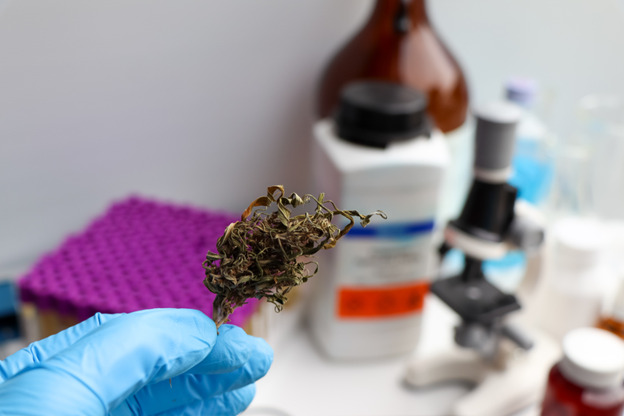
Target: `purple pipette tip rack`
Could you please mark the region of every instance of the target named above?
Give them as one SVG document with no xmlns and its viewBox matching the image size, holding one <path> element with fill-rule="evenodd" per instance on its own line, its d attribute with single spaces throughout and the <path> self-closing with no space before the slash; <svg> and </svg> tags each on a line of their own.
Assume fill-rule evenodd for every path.
<svg viewBox="0 0 624 416">
<path fill-rule="evenodd" d="M 169 307 L 198 309 L 211 317 L 214 295 L 205 288 L 203 281 L 205 275 L 202 265 L 208 250 L 215 252 L 217 240 L 229 224 L 241 218 L 233 214 L 199 209 L 195 207 L 162 202 L 134 196 L 114 204 L 101 216 L 90 223 L 83 232 L 68 237 L 57 249 L 41 258 L 18 282 L 21 301 L 35 304 L 39 310 L 52 310 L 61 314 L 74 317 L 81 321 L 98 312 L 107 313 L 131 312 L 144 309 Z M 234 312 L 229 323 L 243 327 L 257 308 L 258 300 L 252 299 Z"/>
</svg>

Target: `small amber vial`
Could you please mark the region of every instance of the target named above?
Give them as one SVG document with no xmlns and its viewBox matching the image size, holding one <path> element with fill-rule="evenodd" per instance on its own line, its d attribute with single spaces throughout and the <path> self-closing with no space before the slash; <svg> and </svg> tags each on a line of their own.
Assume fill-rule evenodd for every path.
<svg viewBox="0 0 624 416">
<path fill-rule="evenodd" d="M 624 340 L 624 319 L 619 319 L 612 317 L 607 316 L 600 319 L 600 320 L 597 326 L 602 329 L 610 332 L 618 336 Z"/>
<path fill-rule="evenodd" d="M 563 357 L 550 371 L 541 411 L 541 416 L 621 416 L 624 409 L 624 341 L 606 331 L 596 328 L 581 328 L 572 331 L 565 336 L 563 342 Z"/>
<path fill-rule="evenodd" d="M 599 321 L 597 325 L 600 328 L 609 331 L 623 339 L 624 339 L 624 279 L 622 279 L 620 283 L 618 291 L 610 309 Z"/>
</svg>

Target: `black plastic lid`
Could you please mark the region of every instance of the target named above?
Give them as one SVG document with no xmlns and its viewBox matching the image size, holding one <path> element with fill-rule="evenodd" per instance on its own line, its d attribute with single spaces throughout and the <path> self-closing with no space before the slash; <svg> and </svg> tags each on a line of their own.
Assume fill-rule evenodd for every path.
<svg viewBox="0 0 624 416">
<path fill-rule="evenodd" d="M 427 99 L 425 95 L 419 91 L 403 85 L 388 82 L 366 81 L 358 81 L 346 85 L 341 92 L 340 102 L 334 116 L 337 136 L 347 141 L 368 146 L 385 147 L 391 142 L 404 140 L 420 136 L 429 136 L 431 131 L 431 123 L 426 113 Z"/>
</svg>

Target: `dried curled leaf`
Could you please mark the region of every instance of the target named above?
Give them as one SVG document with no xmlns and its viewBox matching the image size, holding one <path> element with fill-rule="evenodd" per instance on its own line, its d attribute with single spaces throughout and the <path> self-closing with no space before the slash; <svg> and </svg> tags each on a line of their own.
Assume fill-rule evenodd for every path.
<svg viewBox="0 0 624 416">
<path fill-rule="evenodd" d="M 317 272 L 319 266 L 308 258 L 320 250 L 332 248 L 353 226 L 357 217 L 362 226 L 366 226 L 374 215 L 387 218 L 381 210 L 365 216 L 354 210 L 347 211 L 338 209 L 333 202 L 324 200 L 324 193 L 317 198 L 308 194 L 302 197 L 294 193 L 286 198 L 283 185 L 268 186 L 267 194 L 253 201 L 241 216 L 241 220 L 229 225 L 217 242 L 217 253 L 208 252 L 203 265 L 206 271 L 205 286 L 216 295 L 213 305 L 213 317 L 218 327 L 227 321 L 234 309 L 243 305 L 250 298 L 264 298 L 275 305 L 275 309 L 279 312 L 287 300 L 286 296 L 292 288 L 305 282 Z M 307 213 L 293 216 L 290 210 L 312 201 L 317 204 L 313 214 Z M 349 222 L 342 228 L 332 224 L 335 215 L 345 217 Z M 276 210 L 270 212 L 266 209 L 276 204 Z M 309 263 L 315 265 L 313 272 L 308 267 Z"/>
</svg>

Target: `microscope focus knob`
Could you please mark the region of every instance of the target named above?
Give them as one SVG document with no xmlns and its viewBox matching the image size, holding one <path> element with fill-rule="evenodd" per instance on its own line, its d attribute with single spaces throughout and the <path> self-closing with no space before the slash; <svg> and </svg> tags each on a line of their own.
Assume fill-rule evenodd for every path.
<svg viewBox="0 0 624 416">
<path fill-rule="evenodd" d="M 540 225 L 526 218 L 516 217 L 510 226 L 509 235 L 509 239 L 511 243 L 523 251 L 532 251 L 538 249 L 543 243 L 545 236 L 544 228 Z"/>
<path fill-rule="evenodd" d="M 532 205 L 521 200 L 517 200 L 514 209 L 514 218 L 510 226 L 508 233 L 508 242 L 523 251 L 530 252 L 536 252 L 542 245 L 545 238 L 545 221 L 542 214 Z"/>
</svg>

